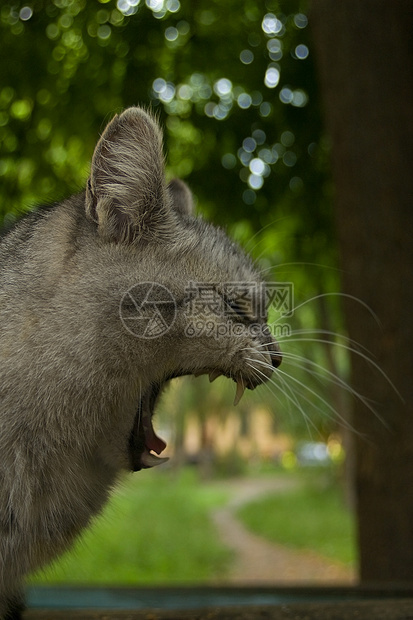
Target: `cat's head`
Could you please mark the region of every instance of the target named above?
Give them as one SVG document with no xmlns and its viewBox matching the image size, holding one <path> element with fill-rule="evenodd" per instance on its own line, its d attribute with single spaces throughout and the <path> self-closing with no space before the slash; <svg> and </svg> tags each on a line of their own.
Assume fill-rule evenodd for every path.
<svg viewBox="0 0 413 620">
<path fill-rule="evenodd" d="M 267 380 L 281 361 L 281 354 L 267 324 L 266 291 L 258 270 L 242 249 L 227 237 L 224 231 L 194 216 L 191 193 L 182 181 L 174 180 L 168 184 L 165 180 L 162 135 L 158 125 L 153 117 L 139 108 L 131 108 L 112 120 L 105 130 L 95 150 L 86 195 L 87 216 L 94 224 L 102 246 L 109 248 L 118 272 L 119 315 L 125 347 L 137 361 L 144 391 L 153 383 L 160 384 L 175 376 L 208 373 L 211 379 L 223 374 L 237 383 L 235 402 L 239 400 L 245 387 L 252 389 Z"/>
</svg>

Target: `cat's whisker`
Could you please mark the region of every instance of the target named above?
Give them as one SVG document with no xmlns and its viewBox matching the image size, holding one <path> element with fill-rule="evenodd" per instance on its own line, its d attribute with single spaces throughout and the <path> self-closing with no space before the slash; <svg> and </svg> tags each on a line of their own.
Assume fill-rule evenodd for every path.
<svg viewBox="0 0 413 620">
<path fill-rule="evenodd" d="M 312 360 L 292 353 L 286 352 L 285 355 L 285 362 L 290 364 L 292 366 L 300 369 L 315 377 L 326 380 L 339 386 L 348 391 L 357 398 L 362 399 L 367 406 L 368 401 L 345 381 L 345 380 L 323 366 Z M 264 365 L 269 369 L 273 370 L 273 367 L 266 362 L 259 360 L 251 360 Z M 301 361 L 304 363 L 296 363 Z M 308 368 L 309 364 L 312 368 Z M 278 368 L 276 372 L 280 372 Z"/>
<path fill-rule="evenodd" d="M 343 343 L 317 338 L 298 338 L 289 340 L 289 342 L 303 342 L 327 345 L 341 349 L 360 357 L 380 374 L 384 380 L 388 383 L 401 401 L 404 402 L 404 399 L 393 382 L 383 370 L 371 357 L 354 346 L 351 346 Z M 288 352 L 282 351 L 283 359 L 288 359 Z"/>
<path fill-rule="evenodd" d="M 299 338 L 293 339 L 292 336 L 311 335 L 321 335 L 327 337 L 336 338 L 352 344 L 352 345 L 363 349 L 367 352 L 369 352 L 368 349 L 361 344 L 349 338 L 348 336 L 341 333 L 330 330 L 318 328 L 302 328 L 300 329 L 294 329 L 292 335 L 285 338 L 291 341 L 299 341 Z M 328 340 L 329 344 L 334 344 L 335 340 Z M 271 327 L 271 324 L 268 326 Z"/>
<path fill-rule="evenodd" d="M 245 351 L 249 350 L 254 351 L 255 348 L 258 349 L 266 347 L 268 347 L 274 344 L 274 342 L 272 341 L 267 342 L 269 343 L 261 343 L 256 345 L 255 347 L 249 346 L 241 348 L 240 347 L 240 351 Z M 274 354 L 278 353 L 274 351 Z"/>
<path fill-rule="evenodd" d="M 336 374 L 317 363 L 301 356 L 292 354 L 286 354 L 286 362 L 290 364 L 291 366 L 304 371 L 316 378 L 326 380 L 344 389 L 367 405 L 368 399 L 364 397 L 353 388 L 346 381 Z M 308 368 L 309 365 L 314 368 Z"/>
<path fill-rule="evenodd" d="M 283 217 L 278 217 L 267 224 L 258 230 L 248 241 L 245 245 L 245 249 L 250 253 L 252 254 L 256 247 L 263 241 L 262 239 L 258 239 L 257 244 L 256 242 L 254 246 L 250 247 L 249 248 L 250 243 L 259 235 L 268 228 L 274 225 L 284 219 Z"/>
<path fill-rule="evenodd" d="M 288 335 L 285 339 L 279 338 L 277 339 L 280 345 L 284 342 L 293 343 L 309 343 L 320 344 L 333 347 L 355 354 L 363 359 L 376 370 L 391 387 L 400 400 L 404 402 L 403 398 L 395 385 L 389 377 L 376 362 L 372 358 L 372 354 L 367 348 L 339 333 L 330 330 L 316 329 L 303 329 L 294 331 L 294 335 L 301 336 L 296 338 Z M 315 337 L 309 338 L 301 337 L 302 334 L 307 335 L 311 335 L 312 333 L 324 336 L 329 336 L 340 339 L 343 341 L 332 340 L 325 338 Z M 283 348 L 282 353 L 283 359 L 287 359 L 287 353 Z M 268 346 L 265 344 L 260 344 L 256 347 Z"/>
<path fill-rule="evenodd" d="M 283 396 L 286 398 L 288 403 L 294 405 L 299 411 L 303 417 L 309 434 L 311 434 L 310 426 L 314 428 L 314 430 L 318 431 L 317 427 L 308 415 L 304 410 L 296 394 L 283 377 L 279 376 L 282 382 L 284 389 L 282 392 Z M 279 392 L 280 386 L 275 383 L 271 378 L 269 381 L 264 383 L 265 388 L 269 390 L 272 396 L 276 398 L 280 404 L 281 400 L 277 392 Z M 266 380 L 267 378 L 264 374 L 250 364 L 247 364 L 254 370 L 257 375 Z M 275 392 L 271 389 L 273 387 L 277 388 Z M 291 415 L 291 410 L 289 407 L 289 411 Z"/>
<path fill-rule="evenodd" d="M 296 311 L 310 303 L 319 299 L 333 297 L 341 297 L 349 299 L 359 304 L 366 309 L 373 318 L 379 327 L 381 327 L 381 322 L 376 313 L 372 309 L 369 305 L 359 298 L 355 296 L 346 293 L 340 292 L 331 292 L 327 293 L 321 293 L 314 296 L 302 302 L 287 313 L 281 315 L 274 323 L 278 322 L 278 321 L 287 317 L 291 316 L 292 312 L 296 312 Z"/>
<path fill-rule="evenodd" d="M 295 337 L 291 336 L 285 337 L 285 340 L 278 339 L 279 342 L 300 343 L 311 343 L 320 344 L 345 348 L 350 352 L 359 352 L 359 349 L 364 349 L 367 355 L 372 355 L 370 351 L 361 345 L 359 345 L 354 341 L 352 341 L 345 337 L 342 337 L 343 342 L 326 338 L 316 337 L 303 337 L 295 332 L 294 331 L 294 336 L 298 335 L 300 337 Z M 325 335 L 329 335 L 333 336 L 338 339 L 339 335 L 333 332 L 329 332 L 331 333 Z"/>
<path fill-rule="evenodd" d="M 310 395 L 316 398 L 331 414 L 331 419 L 338 419 L 344 427 L 350 430 L 354 431 L 354 429 L 350 423 L 324 398 L 318 393 L 303 382 L 289 374 L 284 371 L 280 370 L 281 376 L 287 377 L 291 381 L 296 385 L 297 385 Z M 320 411 L 320 410 L 302 391 L 301 397 L 308 403 L 313 406 Z M 376 416 L 378 414 L 368 404 L 364 403 Z"/>
<path fill-rule="evenodd" d="M 288 410 L 290 417 L 293 415 L 293 411 L 290 405 L 294 405 L 296 409 L 300 412 L 305 422 L 308 431 L 310 432 L 309 423 L 310 421 L 299 400 L 296 394 L 288 384 L 284 376 L 278 375 L 277 378 L 281 385 L 277 386 L 273 380 L 271 380 L 269 386 L 267 383 L 265 384 L 268 388 L 272 395 L 277 397 L 278 402 L 282 403 L 281 398 L 277 395 L 280 388 L 284 397 L 287 399 Z M 276 389 L 271 389 L 276 386 Z"/>
<path fill-rule="evenodd" d="M 277 375 L 287 377 L 297 385 L 313 396 L 321 403 L 332 413 L 334 418 L 338 418 L 346 428 L 352 429 L 352 427 L 347 421 L 327 400 L 314 390 L 303 382 L 279 368 L 277 370 Z M 377 412 L 369 403 L 365 398 L 346 383 L 342 381 L 339 385 L 366 406 L 380 421 L 385 427 L 387 427 L 386 423 Z M 273 368 L 268 363 L 261 360 L 252 360 L 249 358 L 253 362 L 271 370 Z M 334 379 L 340 380 L 334 374 L 324 369 L 322 370 L 331 376 L 330 383 Z M 302 394 L 303 398 L 312 404 L 306 397 Z M 309 371 L 305 367 L 303 369 Z"/>
<path fill-rule="evenodd" d="M 327 382 L 332 385 L 335 385 L 350 395 L 358 400 L 378 418 L 383 425 L 387 427 L 386 423 L 384 421 L 367 398 L 357 391 L 352 386 L 339 376 L 318 364 L 301 356 L 295 356 L 291 354 L 286 356 L 286 363 L 293 367 L 305 372 L 318 381 L 323 382 Z M 312 365 L 312 369 L 308 367 Z"/>
<path fill-rule="evenodd" d="M 358 392 L 342 378 L 336 374 L 312 360 L 293 353 L 288 351 L 282 350 L 284 364 L 289 362 L 292 367 L 301 369 L 319 380 L 324 380 L 341 388 L 348 393 L 361 402 L 384 424 L 384 421 L 374 408 L 362 394 Z M 328 340 L 323 338 L 293 338 L 288 342 L 309 342 L 317 344 L 328 345 L 359 355 L 363 359 L 379 372 L 389 383 L 401 399 L 401 397 L 394 385 L 377 363 L 366 354 L 355 347 L 350 345 L 347 338 L 346 343 Z M 248 358 L 248 360 L 262 365 L 269 369 L 273 370 L 272 366 L 265 361 Z M 267 348 L 270 343 L 261 343 L 256 347 L 259 349 Z M 328 330 L 317 330 L 320 334 L 324 335 Z M 267 349 L 270 357 L 276 353 Z M 328 405 L 327 401 L 318 395 L 319 399 Z M 311 333 L 312 330 L 302 330 L 302 333 Z M 299 381 L 293 377 L 290 378 L 294 381 Z M 336 336 L 335 332 L 330 332 L 331 334 Z M 248 350 L 247 346 L 244 350 Z M 308 390 L 312 389 L 307 387 Z"/>
<path fill-rule="evenodd" d="M 280 375 L 278 377 L 284 387 L 283 395 L 287 397 L 287 401 L 295 403 L 298 407 L 298 409 L 303 417 L 307 428 L 307 432 L 311 435 L 311 428 L 316 431 L 317 435 L 321 435 L 320 431 L 315 422 L 314 422 L 309 414 L 307 414 L 302 404 L 299 400 L 299 398 L 306 402 L 317 411 L 321 412 L 320 407 L 317 407 L 315 403 L 311 401 L 303 394 L 303 390 L 297 388 L 297 386 L 291 387 L 288 383 L 285 376 Z M 288 389 L 289 394 L 285 391 Z"/>
<path fill-rule="evenodd" d="M 338 268 L 328 265 L 317 263 L 312 263 L 301 261 L 295 262 L 288 262 L 261 268 L 259 271 L 260 276 L 265 279 L 268 273 L 273 273 L 276 280 L 277 284 L 282 285 L 284 282 L 280 279 L 280 275 L 287 276 L 295 273 L 295 268 L 310 267 L 339 272 L 341 271 Z"/>
<path fill-rule="evenodd" d="M 353 432 L 356 432 L 353 426 L 341 416 L 337 414 L 336 410 L 332 410 L 334 411 L 333 415 L 327 414 L 328 419 L 333 420 L 339 420 L 340 425 L 344 427 Z M 318 412 L 324 415 L 325 413 L 321 408 L 321 407 L 316 405 L 309 397 L 305 395 L 302 389 L 299 389 L 300 398 L 307 403 L 310 407 L 314 409 Z M 317 430 L 319 430 L 316 424 L 312 422 L 312 426 Z M 306 419 L 311 419 L 307 414 Z M 285 384 L 288 385 L 286 380 L 284 377 Z M 297 386 L 294 386 L 294 390 L 297 390 Z M 299 410 L 303 411 L 302 406 Z M 293 387 L 289 389 L 293 391 Z"/>
</svg>

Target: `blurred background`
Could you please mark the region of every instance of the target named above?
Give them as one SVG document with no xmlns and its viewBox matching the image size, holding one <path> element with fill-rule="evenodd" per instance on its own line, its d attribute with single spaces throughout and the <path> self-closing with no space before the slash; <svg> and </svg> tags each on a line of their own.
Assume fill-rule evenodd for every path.
<svg viewBox="0 0 413 620">
<path fill-rule="evenodd" d="M 293 287 L 293 308 L 274 298 L 270 311 L 271 326 L 281 345 L 285 361 L 270 383 L 245 396 L 236 409 L 232 405 L 234 387 L 220 378 L 211 386 L 204 377 L 176 379 L 163 396 L 154 426 L 168 442 L 169 465 L 127 477 L 103 515 L 69 555 L 46 572 L 33 577 L 34 582 L 130 584 L 246 582 L 301 582 L 350 583 L 357 579 L 358 560 L 355 512 L 359 507 L 354 438 L 364 435 L 357 422 L 362 415 L 378 425 L 381 441 L 396 441 L 402 432 L 388 440 L 388 420 L 365 382 L 355 388 L 351 378 L 351 356 L 375 372 L 373 381 L 387 386 L 394 402 L 396 376 L 383 371 L 379 357 L 346 330 L 344 315 L 359 315 L 379 332 L 375 318 L 380 309 L 361 295 L 354 307 L 342 307 L 343 290 L 348 299 L 354 293 L 342 285 L 343 262 L 339 263 L 340 236 L 335 223 L 344 213 L 335 202 L 333 175 L 339 192 L 340 180 L 329 164 L 337 138 L 332 121 L 326 132 L 322 105 L 329 105 L 328 68 L 315 66 L 334 44 L 334 28 L 356 42 L 354 31 L 364 18 L 373 32 L 382 10 L 367 8 L 358 15 L 353 1 L 331 24 L 332 12 L 328 0 L 315 2 L 314 23 L 330 25 L 329 40 L 321 27 L 312 29 L 308 3 L 301 0 L 196 0 L 31 0 L 2 3 L 0 29 L 0 213 L 7 226 L 22 212 L 42 203 L 51 203 L 83 188 L 95 143 L 109 119 L 128 105 L 144 105 L 155 111 L 164 127 L 168 177 L 179 176 L 191 186 L 199 213 L 223 227 L 253 255 L 268 280 Z M 331 84 L 345 95 L 347 82 Z M 411 447 L 403 474 L 411 464 Z M 357 255 L 362 257 L 365 247 L 362 243 Z M 357 220 L 350 220 L 356 234 Z"/>
</svg>

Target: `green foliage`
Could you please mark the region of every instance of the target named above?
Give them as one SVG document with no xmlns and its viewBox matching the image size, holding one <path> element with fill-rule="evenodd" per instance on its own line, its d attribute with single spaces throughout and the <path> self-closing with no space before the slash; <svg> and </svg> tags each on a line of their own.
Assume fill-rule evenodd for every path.
<svg viewBox="0 0 413 620">
<path fill-rule="evenodd" d="M 4 211 L 35 198 L 59 196 L 84 182 L 87 164 L 102 123 L 117 109 L 140 102 L 159 109 L 166 126 L 169 160 L 172 172 L 188 178 L 203 206 L 221 222 L 248 220 L 256 230 L 273 219 L 275 204 L 280 216 L 300 211 L 301 234 L 311 235 L 316 229 L 322 237 L 330 225 L 323 195 L 325 172 L 318 103 L 305 17 L 297 0 L 259 2 L 228 0 L 224 3 L 202 0 L 195 5 L 188 0 L 173 0 L 132 4 L 125 1 L 33 0 L 29 7 L 23 3 L 4 4 L 1 10 L 1 44 L 5 61 L 1 66 L 1 126 L 3 149 L 0 170 L 7 184 L 2 189 Z M 259 170 L 248 186 L 250 160 L 255 159 Z M 262 182 L 262 188 L 254 190 Z"/>
<path fill-rule="evenodd" d="M 222 493 L 200 487 L 193 471 L 184 471 L 179 477 L 163 472 L 146 471 L 129 478 L 116 492 L 101 516 L 76 544 L 74 548 L 49 568 L 32 577 L 31 583 L 143 584 L 194 583 L 224 576 L 231 555 L 216 539 L 215 532 L 208 515 L 210 510 L 224 501 Z"/>
<path fill-rule="evenodd" d="M 294 548 L 311 550 L 331 559 L 350 565 L 354 565 L 356 558 L 356 549 L 353 517 L 344 504 L 343 498 L 336 484 L 320 488 L 311 484 L 306 484 L 296 489 L 268 496 L 255 502 L 251 503 L 240 509 L 238 515 L 249 529 L 269 540 Z"/>
</svg>

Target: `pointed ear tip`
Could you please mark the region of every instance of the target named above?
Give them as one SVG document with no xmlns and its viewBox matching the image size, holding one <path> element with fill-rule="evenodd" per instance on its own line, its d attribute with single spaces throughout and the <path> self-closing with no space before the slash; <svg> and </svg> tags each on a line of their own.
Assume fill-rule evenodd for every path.
<svg viewBox="0 0 413 620">
<path fill-rule="evenodd" d="M 181 189 L 184 191 L 190 191 L 187 185 L 184 181 L 179 178 L 175 177 L 174 177 L 168 182 L 168 187 L 172 189 Z"/>
<path fill-rule="evenodd" d="M 120 122 L 133 123 L 139 123 L 141 120 L 151 125 L 158 127 L 158 122 L 156 116 L 152 113 L 150 109 L 144 109 L 138 106 L 134 106 L 127 108 L 117 117 Z"/>
<path fill-rule="evenodd" d="M 187 200 L 192 200 L 192 194 L 191 190 L 187 184 L 187 183 L 182 180 L 178 178 L 174 177 L 169 181 L 168 186 L 169 191 L 175 194 L 179 194 Z"/>
<path fill-rule="evenodd" d="M 177 178 L 173 178 L 168 184 L 167 188 L 172 200 L 173 205 L 176 211 L 180 212 L 182 214 L 191 215 L 194 211 L 194 205 L 192 193 L 187 184 L 182 180 Z"/>
</svg>

